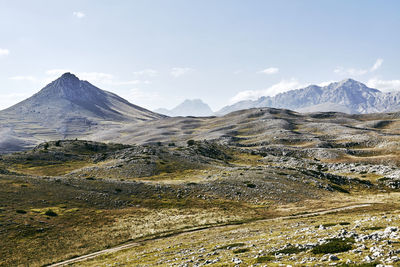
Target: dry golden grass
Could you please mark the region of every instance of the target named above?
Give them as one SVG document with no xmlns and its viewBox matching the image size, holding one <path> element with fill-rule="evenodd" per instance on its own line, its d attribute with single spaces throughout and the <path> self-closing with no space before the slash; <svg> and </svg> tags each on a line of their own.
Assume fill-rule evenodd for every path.
<svg viewBox="0 0 400 267">
<path fill-rule="evenodd" d="M 74 170 L 84 167 L 90 166 L 91 164 L 85 161 L 73 161 L 69 162 L 58 163 L 49 165 L 42 165 L 36 166 L 28 163 L 26 164 L 15 164 L 11 166 L 8 170 L 13 172 L 27 175 L 42 176 L 59 176 L 64 175 Z"/>
<path fill-rule="evenodd" d="M 103 255 L 91 260 L 80 262 L 78 266 L 106 266 L 110 264 L 151 266 L 180 265 L 192 260 L 192 264 L 203 262 L 207 259 L 212 260 L 219 259 L 213 266 L 230 266 L 234 257 L 240 258 L 244 266 L 255 264 L 257 258 L 269 259 L 268 266 L 280 266 L 281 264 L 300 265 L 301 259 L 305 258 L 309 259 L 305 265 L 328 264 L 328 261 L 320 262 L 322 255 L 313 255 L 310 249 L 290 255 L 284 255 L 280 258 L 274 256 L 273 252 L 287 244 L 302 244 L 315 242 L 320 238 L 328 238 L 343 229 L 349 230 L 357 226 L 357 231 L 367 233 L 378 227 L 396 226 L 400 224 L 400 214 L 396 207 L 387 203 L 381 204 L 377 203 L 369 207 L 329 214 L 304 218 L 292 218 L 258 221 L 236 226 L 234 225 L 181 234 L 159 239 L 141 242 L 139 246 L 114 253 Z M 365 253 L 342 252 L 337 254 L 340 259 L 338 263 L 344 263 L 348 260 L 355 262 L 362 262 L 364 257 L 370 252 L 365 249 Z M 400 201 L 400 196 L 396 194 L 391 196 L 390 200 Z M 400 249 L 400 242 L 392 245 L 392 249 Z M 326 230 L 317 230 L 318 225 L 326 225 Z M 367 247 L 374 246 L 373 241 L 367 241 Z M 228 249 L 235 246 L 242 250 Z M 386 198 L 379 198 L 380 202 Z"/>
</svg>

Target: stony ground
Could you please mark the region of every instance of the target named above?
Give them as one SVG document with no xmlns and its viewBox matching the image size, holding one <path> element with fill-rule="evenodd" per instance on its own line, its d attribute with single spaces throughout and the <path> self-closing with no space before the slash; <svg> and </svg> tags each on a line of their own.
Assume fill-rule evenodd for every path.
<svg viewBox="0 0 400 267">
<path fill-rule="evenodd" d="M 78 264 L 87 265 L 197 266 L 207 264 L 222 265 L 324 265 L 381 264 L 397 264 L 399 227 L 398 192 L 400 188 L 400 122 L 397 114 L 348 115 L 336 113 L 301 114 L 285 110 L 269 109 L 254 109 L 232 113 L 224 117 L 202 118 L 169 118 L 158 121 L 127 125 L 116 130 L 103 132 L 89 138 L 103 140 L 115 140 L 125 144 L 110 144 L 79 140 L 67 140 L 46 142 L 28 151 L 0 156 L 0 266 L 24 265 L 40 266 L 132 242 L 139 242 L 139 246 Z M 334 214 L 300 218 L 295 215 L 370 202 L 371 206 Z M 189 229 L 208 228 L 207 230 L 183 233 Z M 272 220 L 284 216 L 292 217 Z"/>
<path fill-rule="evenodd" d="M 364 266 L 374 266 L 378 264 L 389 266 L 396 265 L 400 260 L 400 211 L 393 206 L 385 206 L 381 204 L 377 204 L 360 209 L 304 218 L 289 218 L 260 221 L 242 225 L 217 228 L 194 232 L 142 243 L 136 247 L 116 253 L 102 256 L 76 265 L 89 266 L 224 266 L 325 266 L 329 265 Z M 399 195 L 393 196 L 398 201 Z M 378 211 L 385 208 L 387 211 Z"/>
</svg>

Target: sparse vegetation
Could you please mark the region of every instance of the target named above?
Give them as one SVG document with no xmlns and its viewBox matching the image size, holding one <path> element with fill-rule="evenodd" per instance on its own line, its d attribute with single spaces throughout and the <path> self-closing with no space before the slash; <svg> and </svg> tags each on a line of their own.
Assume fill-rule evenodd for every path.
<svg viewBox="0 0 400 267">
<path fill-rule="evenodd" d="M 187 143 L 188 146 L 193 146 L 195 143 L 195 141 L 193 140 L 188 140 Z"/>
<path fill-rule="evenodd" d="M 239 249 L 233 250 L 233 253 L 236 254 L 244 253 L 250 251 L 250 249 L 248 248 L 243 248 Z"/>
<path fill-rule="evenodd" d="M 46 211 L 45 214 L 45 215 L 53 217 L 58 216 L 58 214 L 52 210 L 50 209 Z"/>
<path fill-rule="evenodd" d="M 345 252 L 350 250 L 352 249 L 352 245 L 355 241 L 351 239 L 345 239 L 333 238 L 335 239 L 330 239 L 327 243 L 318 245 L 310 251 L 314 254 L 324 254 Z"/>
<path fill-rule="evenodd" d="M 274 254 L 295 254 L 299 253 L 303 251 L 305 251 L 305 249 L 300 248 L 292 246 L 291 246 L 275 251 Z"/>
<path fill-rule="evenodd" d="M 270 255 L 266 256 L 262 256 L 258 257 L 255 259 L 255 263 L 266 263 L 271 261 L 275 259 L 273 256 L 269 256 Z"/>
<path fill-rule="evenodd" d="M 18 213 L 21 214 L 25 214 L 28 213 L 24 210 L 19 209 L 15 211 Z"/>
</svg>

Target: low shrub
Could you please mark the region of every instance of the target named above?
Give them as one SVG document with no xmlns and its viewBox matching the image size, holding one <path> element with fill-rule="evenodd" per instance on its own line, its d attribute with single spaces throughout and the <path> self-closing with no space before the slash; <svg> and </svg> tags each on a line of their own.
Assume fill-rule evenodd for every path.
<svg viewBox="0 0 400 267">
<path fill-rule="evenodd" d="M 195 143 L 195 141 L 193 140 L 188 140 L 187 143 L 188 146 L 193 146 Z"/>
<path fill-rule="evenodd" d="M 365 227 L 361 229 L 365 231 L 372 230 L 374 231 L 383 229 L 385 227 L 377 226 L 373 226 L 369 227 Z"/>
<path fill-rule="evenodd" d="M 26 214 L 27 212 L 28 211 L 17 209 L 19 210 L 16 210 L 17 213 L 22 214 Z"/>
<path fill-rule="evenodd" d="M 331 184 L 330 186 L 335 190 L 341 192 L 341 193 L 345 193 L 349 194 L 350 192 L 347 190 L 337 185 Z"/>
<path fill-rule="evenodd" d="M 251 250 L 248 248 L 240 248 L 242 249 L 237 249 L 232 252 L 236 254 L 247 252 Z"/>
<path fill-rule="evenodd" d="M 58 216 L 58 214 L 50 209 L 46 211 L 45 214 L 45 215 L 50 216 L 54 216 L 52 217 L 57 216 Z"/>
<path fill-rule="evenodd" d="M 266 256 L 262 256 L 258 257 L 255 259 L 255 263 L 265 263 L 275 259 L 273 256 L 268 255 Z"/>
<path fill-rule="evenodd" d="M 279 250 L 274 252 L 274 254 L 295 254 L 299 253 L 303 251 L 305 251 L 305 249 L 298 248 L 298 247 L 291 246 L 283 249 L 281 249 Z"/>
<path fill-rule="evenodd" d="M 355 241 L 351 239 L 347 239 L 341 240 L 343 239 L 333 238 L 335 239 L 330 239 L 327 243 L 319 245 L 318 245 L 311 250 L 312 254 L 322 254 L 337 253 L 344 252 L 348 251 L 352 249 L 352 245 Z"/>
</svg>

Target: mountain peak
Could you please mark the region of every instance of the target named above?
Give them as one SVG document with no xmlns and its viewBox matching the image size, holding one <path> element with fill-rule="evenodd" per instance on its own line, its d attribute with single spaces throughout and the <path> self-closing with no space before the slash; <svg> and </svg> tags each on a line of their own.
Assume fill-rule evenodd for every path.
<svg viewBox="0 0 400 267">
<path fill-rule="evenodd" d="M 210 116 L 214 113 L 213 112 L 209 106 L 200 99 L 187 99 L 174 108 L 170 110 L 166 109 L 157 109 L 156 112 L 170 116 Z"/>
<path fill-rule="evenodd" d="M 288 91 L 277 95 L 273 97 L 262 97 L 256 100 L 247 100 L 239 102 L 230 106 L 226 106 L 216 114 L 225 114 L 236 110 L 257 107 L 268 107 L 289 109 L 301 112 L 322 111 L 337 111 L 351 113 L 366 113 L 390 111 L 398 109 L 399 105 L 395 95 L 388 95 L 376 89 L 370 88 L 363 83 L 350 78 L 340 81 L 331 83 L 323 87 L 312 85 L 304 88 Z"/>
<path fill-rule="evenodd" d="M 72 79 L 73 80 L 79 80 L 79 78 L 75 75 L 69 72 L 65 72 L 67 73 L 62 74 L 59 79 L 68 80 Z"/>
<path fill-rule="evenodd" d="M 365 86 L 364 84 L 360 82 L 350 78 L 348 78 L 343 80 L 339 82 L 338 81 L 338 86 L 345 86 L 360 85 Z"/>
</svg>

